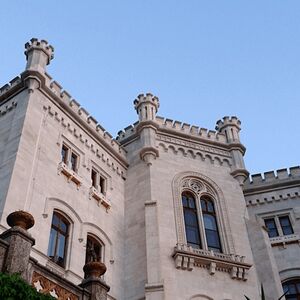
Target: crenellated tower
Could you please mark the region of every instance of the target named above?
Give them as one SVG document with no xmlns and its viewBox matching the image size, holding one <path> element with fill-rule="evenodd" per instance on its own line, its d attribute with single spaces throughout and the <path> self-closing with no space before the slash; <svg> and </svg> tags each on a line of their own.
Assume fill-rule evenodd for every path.
<svg viewBox="0 0 300 300">
<path fill-rule="evenodd" d="M 46 67 L 54 57 L 54 48 L 45 40 L 39 40 L 33 37 L 30 41 L 25 44 L 25 49 L 26 49 L 24 53 L 26 56 L 27 61 L 26 70 L 34 71 L 38 71 L 43 74 L 45 73 Z"/>
<path fill-rule="evenodd" d="M 233 161 L 232 170 L 231 175 L 238 180 L 239 184 L 242 186 L 245 180 L 248 178 L 249 174 L 245 167 L 243 156 L 244 156 L 246 149 L 240 142 L 239 133 L 241 129 L 241 121 L 235 116 L 230 117 L 226 116 L 221 120 L 217 120 L 216 130 L 221 133 L 225 134 L 227 143 L 229 146 Z"/>
<path fill-rule="evenodd" d="M 142 160 L 146 162 L 148 166 L 152 165 L 152 161 L 157 158 L 159 154 L 155 144 L 156 136 L 157 124 L 155 123 L 156 115 L 158 111 L 159 105 L 159 98 L 149 93 L 145 94 L 140 94 L 134 101 L 134 106 L 139 116 L 139 124 L 137 127 L 137 131 L 139 131 L 142 145 L 142 148 L 140 152 L 140 156 Z"/>
<path fill-rule="evenodd" d="M 145 121 L 154 121 L 159 107 L 159 101 L 158 97 L 154 96 L 150 93 L 146 93 L 148 94 L 140 94 L 134 101 L 134 105 L 138 115 L 139 115 L 139 120 L 140 122 Z"/>
</svg>

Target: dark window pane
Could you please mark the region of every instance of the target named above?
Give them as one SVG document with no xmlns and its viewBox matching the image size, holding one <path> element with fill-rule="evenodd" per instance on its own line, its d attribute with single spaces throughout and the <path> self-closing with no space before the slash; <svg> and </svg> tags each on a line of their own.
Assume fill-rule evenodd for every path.
<svg viewBox="0 0 300 300">
<path fill-rule="evenodd" d="M 52 228 L 50 234 L 49 243 L 48 252 L 48 256 L 53 257 L 55 252 L 55 247 L 57 231 L 56 230 Z"/>
<path fill-rule="evenodd" d="M 279 219 L 284 236 L 285 235 L 293 234 L 293 230 L 288 216 L 283 216 L 285 217 L 279 217 Z"/>
<path fill-rule="evenodd" d="M 65 260 L 65 251 L 67 240 L 68 227 L 68 223 L 66 222 L 65 218 L 56 213 L 53 214 L 52 222 L 52 226 L 51 228 L 49 240 L 48 255 L 53 261 L 62 266 L 64 266 Z"/>
<path fill-rule="evenodd" d="M 198 222 L 196 212 L 188 209 L 187 208 L 184 212 L 185 222 L 187 226 L 191 226 L 198 227 Z"/>
<path fill-rule="evenodd" d="M 101 261 L 101 250 L 102 246 L 101 245 L 95 238 L 89 236 L 87 237 L 86 254 L 86 264 L 87 262 L 96 261 Z"/>
<path fill-rule="evenodd" d="M 182 197 L 182 202 L 184 207 L 188 207 L 188 201 L 187 197 L 183 196 Z"/>
<path fill-rule="evenodd" d="M 207 243 L 208 247 L 211 247 L 220 249 L 220 244 L 219 237 L 217 231 L 207 230 L 206 231 L 206 235 Z"/>
<path fill-rule="evenodd" d="M 65 145 L 62 146 L 61 155 L 62 161 L 65 163 L 67 163 L 68 149 Z"/>
<path fill-rule="evenodd" d="M 216 219 L 215 221 L 215 216 L 206 214 L 203 214 L 204 223 L 205 229 L 213 230 L 217 230 Z"/>
<path fill-rule="evenodd" d="M 214 213 L 214 206 L 212 202 L 210 201 L 207 202 L 208 212 Z"/>
<path fill-rule="evenodd" d="M 270 238 L 275 237 L 279 235 L 278 232 L 274 218 L 269 218 L 271 219 L 265 219 L 265 224 L 268 230 L 268 234 Z"/>
<path fill-rule="evenodd" d="M 195 200 L 193 198 L 189 198 L 189 207 L 193 209 L 197 208 L 196 207 L 195 204 Z"/>
<path fill-rule="evenodd" d="M 187 242 L 189 243 L 196 244 L 200 244 L 200 241 L 199 232 L 198 228 L 194 227 L 188 227 L 186 228 Z"/>
<path fill-rule="evenodd" d="M 102 176 L 100 176 L 99 185 L 100 183 L 100 192 L 105 195 L 106 191 L 106 179 Z"/>
<path fill-rule="evenodd" d="M 92 186 L 96 188 L 97 184 L 97 172 L 96 171 L 92 169 L 91 176 L 92 182 Z"/>
<path fill-rule="evenodd" d="M 71 158 L 71 167 L 73 171 L 76 171 L 77 167 L 77 155 L 74 153 L 72 153 Z"/>
<path fill-rule="evenodd" d="M 207 210 L 206 205 L 206 201 L 201 199 L 201 209 L 202 211 L 206 211 Z"/>
</svg>

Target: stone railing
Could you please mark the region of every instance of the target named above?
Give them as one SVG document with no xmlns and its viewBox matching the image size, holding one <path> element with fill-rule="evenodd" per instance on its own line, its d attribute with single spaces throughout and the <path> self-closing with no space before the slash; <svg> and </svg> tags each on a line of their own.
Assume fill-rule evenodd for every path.
<svg viewBox="0 0 300 300">
<path fill-rule="evenodd" d="M 204 268 L 208 269 L 209 272 L 212 276 L 217 271 L 225 272 L 230 274 L 232 279 L 247 280 L 248 278 L 248 272 L 251 266 L 251 265 L 245 262 L 245 257 L 233 254 L 229 254 L 217 253 L 213 251 L 193 248 L 193 247 L 181 244 L 177 244 L 174 248 L 173 257 L 175 261 L 175 268 L 180 269 L 192 271 L 195 266 Z"/>
<path fill-rule="evenodd" d="M 282 245 L 294 243 L 300 243 L 300 236 L 296 234 L 290 234 L 292 235 L 279 236 L 271 238 L 270 237 L 270 242 L 272 246 L 278 245 Z"/>
</svg>

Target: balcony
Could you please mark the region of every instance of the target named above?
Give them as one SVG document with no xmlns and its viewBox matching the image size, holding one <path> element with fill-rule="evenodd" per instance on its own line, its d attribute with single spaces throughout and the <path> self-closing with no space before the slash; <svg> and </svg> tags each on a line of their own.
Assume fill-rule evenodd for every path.
<svg viewBox="0 0 300 300">
<path fill-rule="evenodd" d="M 287 245 L 285 244 L 298 243 L 300 244 L 300 236 L 296 234 L 292 234 L 290 235 L 279 236 L 271 238 L 270 237 L 270 242 L 272 247 L 274 246 L 283 245 L 284 248 Z"/>
<path fill-rule="evenodd" d="M 78 189 L 82 183 L 82 178 L 71 168 L 65 163 L 64 162 L 60 162 L 58 166 L 58 175 L 63 174 L 67 177 L 68 181 L 68 182 L 73 181 L 77 186 Z"/>
<path fill-rule="evenodd" d="M 97 200 L 98 201 L 98 205 L 103 205 L 107 211 L 109 210 L 111 206 L 111 202 L 107 199 L 106 195 L 102 194 L 98 189 L 91 185 L 89 193 L 89 198 L 91 199 L 93 198 Z"/>
<path fill-rule="evenodd" d="M 252 265 L 244 262 L 245 258 L 244 256 L 229 254 L 218 253 L 208 250 L 196 249 L 190 246 L 182 244 L 177 244 L 174 248 L 172 256 L 175 261 L 175 267 L 178 269 L 192 271 L 194 267 L 198 267 L 205 268 L 209 271 L 210 275 L 214 275 L 216 271 L 219 271 L 229 273 L 232 279 L 234 279 L 246 281 L 248 278 L 248 272 Z"/>
</svg>

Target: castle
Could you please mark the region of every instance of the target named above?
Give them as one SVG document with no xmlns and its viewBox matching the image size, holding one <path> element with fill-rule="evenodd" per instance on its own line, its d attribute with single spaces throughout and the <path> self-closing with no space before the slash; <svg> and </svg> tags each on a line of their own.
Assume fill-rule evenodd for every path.
<svg viewBox="0 0 300 300">
<path fill-rule="evenodd" d="M 217 122 L 216 132 L 158 116 L 160 100 L 151 94 L 139 95 L 133 102 L 139 120 L 121 131 L 115 139 L 66 91 L 45 70 L 53 58 L 54 48 L 44 40 L 32 39 L 25 46 L 26 70 L 0 89 L 0 268 L 2 272 L 18 273 L 41 293 L 49 293 L 56 298 L 67 300 L 109 299 L 128 300 L 242 300 L 246 294 L 250 299 L 259 299 L 260 285 L 263 284 L 267 299 L 277 299 L 287 290 L 286 299 L 300 299 L 300 167 L 296 167 L 249 176 L 243 161 L 245 149 L 239 138 L 241 123 L 237 117 L 225 117 Z"/>
</svg>

